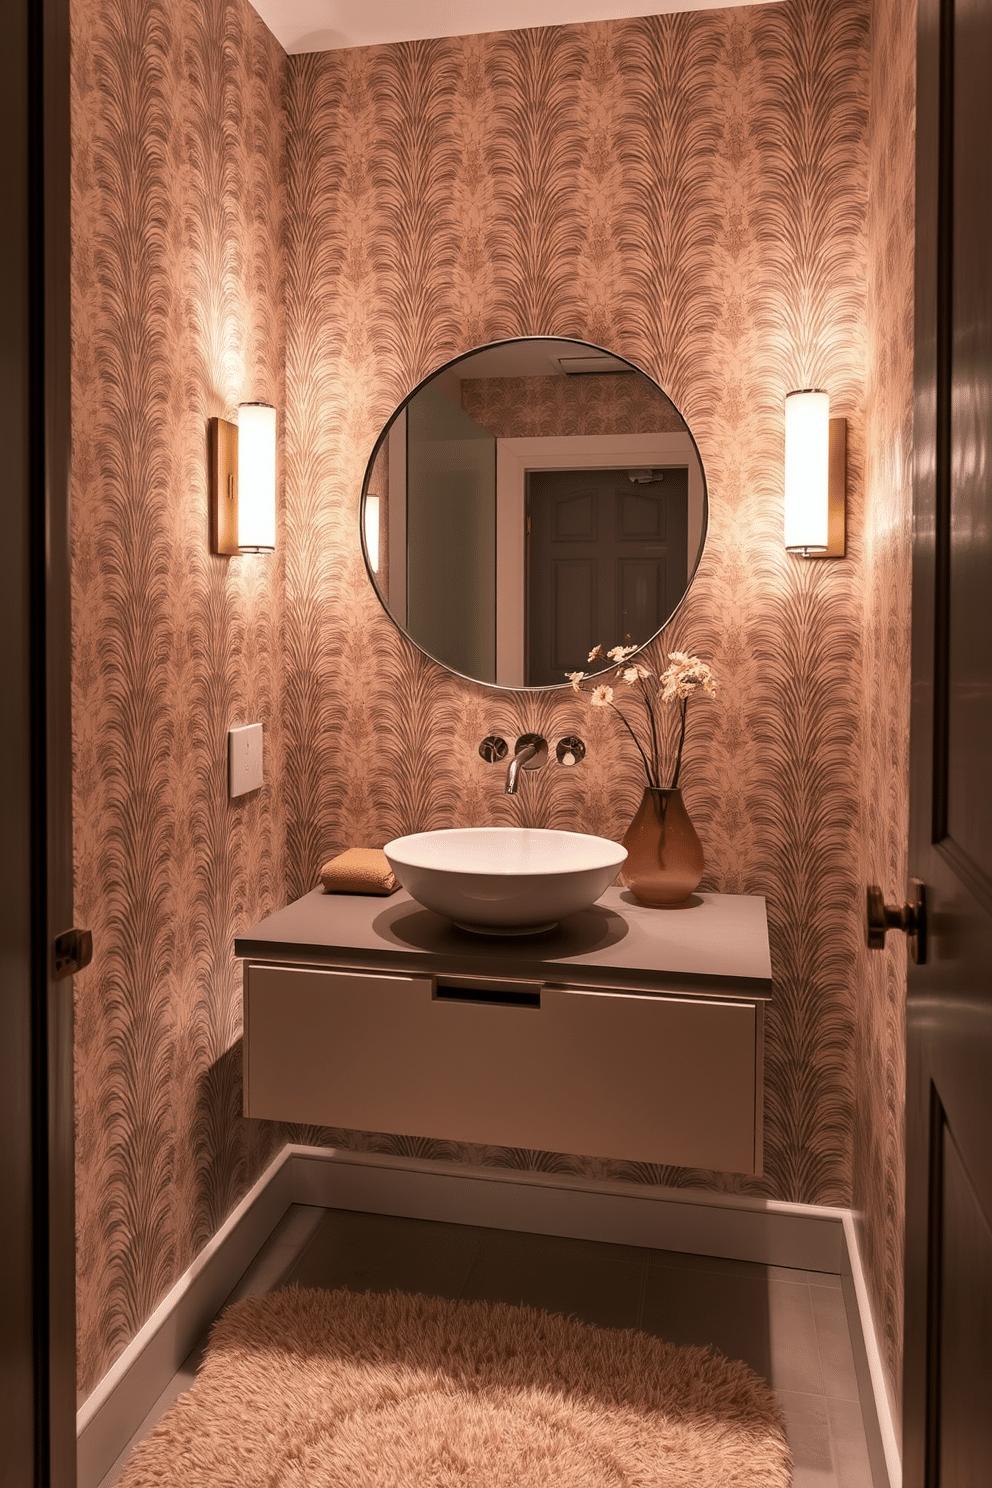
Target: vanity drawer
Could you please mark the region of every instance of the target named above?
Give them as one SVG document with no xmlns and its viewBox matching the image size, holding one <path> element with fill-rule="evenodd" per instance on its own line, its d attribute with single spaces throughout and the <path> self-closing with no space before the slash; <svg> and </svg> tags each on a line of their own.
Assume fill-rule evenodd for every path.
<svg viewBox="0 0 992 1488">
<path fill-rule="evenodd" d="M 760 1172 L 761 1002 L 488 982 L 483 979 L 437 986 L 433 978 L 250 963 L 245 973 L 245 1112 L 254 1117 L 749 1173 Z"/>
</svg>

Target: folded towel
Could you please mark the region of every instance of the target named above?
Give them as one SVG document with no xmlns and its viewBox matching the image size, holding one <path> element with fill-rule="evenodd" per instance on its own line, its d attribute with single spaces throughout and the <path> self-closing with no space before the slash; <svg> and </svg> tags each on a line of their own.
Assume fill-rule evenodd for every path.
<svg viewBox="0 0 992 1488">
<path fill-rule="evenodd" d="M 319 872 L 324 892 L 378 895 L 389 895 L 396 891 L 400 886 L 383 851 L 379 849 L 352 848 L 341 853 L 324 864 Z"/>
</svg>

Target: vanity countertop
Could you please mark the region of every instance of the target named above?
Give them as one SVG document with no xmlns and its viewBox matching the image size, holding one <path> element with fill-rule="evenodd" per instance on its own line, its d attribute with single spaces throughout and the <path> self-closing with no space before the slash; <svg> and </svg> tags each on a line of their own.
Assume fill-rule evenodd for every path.
<svg viewBox="0 0 992 1488">
<path fill-rule="evenodd" d="M 658 909 L 639 905 L 626 890 L 613 886 L 589 909 L 570 916 L 552 931 L 532 936 L 488 937 L 466 932 L 416 903 L 404 889 L 388 897 L 328 894 L 319 888 L 270 915 L 235 939 L 235 955 L 250 960 L 444 975 L 501 977 L 565 985 L 643 987 L 646 991 L 766 999 L 771 995 L 771 970 L 764 898 L 710 893 L 695 893 L 686 908 Z"/>
</svg>

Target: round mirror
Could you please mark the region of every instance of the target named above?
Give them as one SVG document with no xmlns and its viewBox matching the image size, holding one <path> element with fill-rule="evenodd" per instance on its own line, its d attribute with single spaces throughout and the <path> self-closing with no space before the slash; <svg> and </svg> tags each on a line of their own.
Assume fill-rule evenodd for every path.
<svg viewBox="0 0 992 1488">
<path fill-rule="evenodd" d="M 534 337 L 504 341 L 470 352 L 448 364 L 414 389 L 380 434 L 367 469 L 362 498 L 362 540 L 367 567 L 383 607 L 414 644 L 450 670 L 485 684 L 515 689 L 567 685 L 566 673 L 587 669 L 589 652 L 595 645 L 647 644 L 673 615 L 693 578 L 706 536 L 707 506 L 704 472 L 692 434 L 673 404 L 651 379 L 618 356 L 580 341 Z"/>
</svg>

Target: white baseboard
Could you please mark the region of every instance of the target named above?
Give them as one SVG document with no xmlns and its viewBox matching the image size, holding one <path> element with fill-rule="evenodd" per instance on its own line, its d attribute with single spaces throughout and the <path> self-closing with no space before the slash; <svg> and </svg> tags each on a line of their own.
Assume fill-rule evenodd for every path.
<svg viewBox="0 0 992 1488">
<path fill-rule="evenodd" d="M 857 1221 L 852 1212 L 846 1210 L 844 1218 L 847 1266 L 842 1274 L 842 1282 L 863 1412 L 867 1417 L 870 1402 L 874 1404 L 876 1434 L 865 1421 L 873 1473 L 876 1483 L 887 1483 L 889 1488 L 902 1488 L 901 1442 L 895 1406 L 890 1393 L 890 1380 L 883 1361 L 860 1253 Z"/>
<path fill-rule="evenodd" d="M 97 1488 L 153 1405 L 221 1307 L 292 1201 L 290 1147 L 285 1147 L 165 1297 L 77 1412 L 77 1488 Z"/>
<path fill-rule="evenodd" d="M 898 1442 L 860 1258 L 851 1211 L 691 1190 L 668 1189 L 559 1174 L 487 1168 L 340 1150 L 287 1145 L 166 1297 L 80 1409 L 77 1418 L 78 1488 L 96 1488 L 291 1204 L 350 1209 L 667 1249 L 837 1274 L 843 1278 L 876 1488 L 901 1488 Z"/>
</svg>

